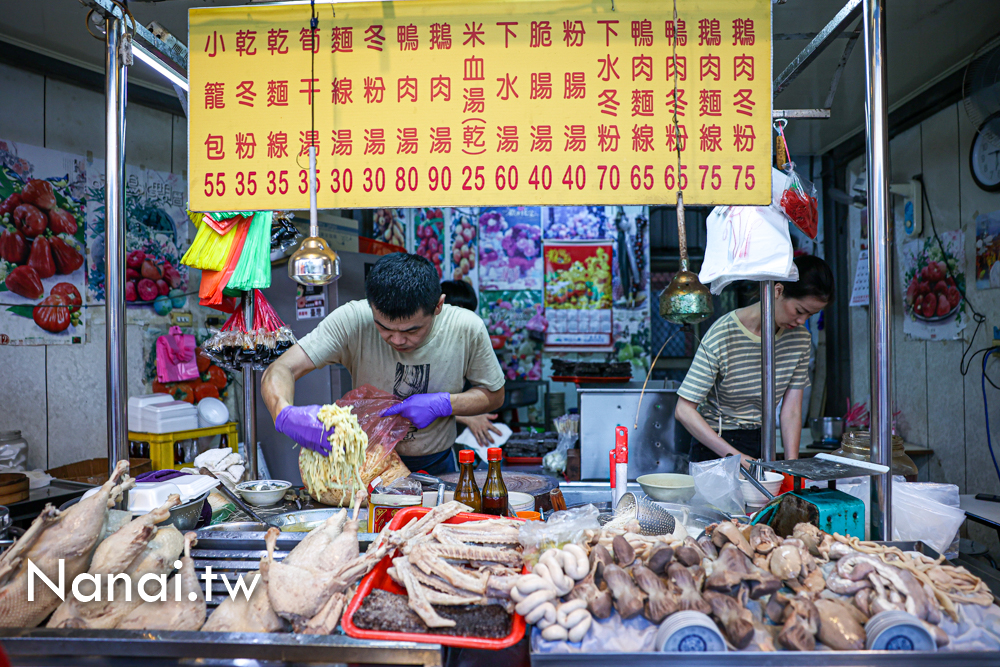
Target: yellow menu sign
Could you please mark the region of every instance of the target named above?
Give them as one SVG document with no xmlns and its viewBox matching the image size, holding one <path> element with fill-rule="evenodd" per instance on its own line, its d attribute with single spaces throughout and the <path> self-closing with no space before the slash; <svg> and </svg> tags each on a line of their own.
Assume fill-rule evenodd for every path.
<svg viewBox="0 0 1000 667">
<path fill-rule="evenodd" d="M 191 209 L 207 211 L 308 207 L 308 147 L 317 146 L 320 208 L 513 205 L 670 204 L 682 188 L 688 204 L 767 204 L 770 200 L 771 50 L 770 0 L 679 0 L 676 25 L 671 2 L 649 0 L 460 2 L 449 0 L 413 0 L 402 2 L 316 4 L 317 28 L 311 28 L 309 4 L 190 9 L 189 189 Z"/>
</svg>

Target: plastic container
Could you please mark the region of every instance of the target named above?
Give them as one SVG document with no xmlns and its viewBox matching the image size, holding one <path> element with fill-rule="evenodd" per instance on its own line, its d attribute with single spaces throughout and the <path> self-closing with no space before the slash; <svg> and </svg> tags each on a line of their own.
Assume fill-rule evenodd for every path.
<svg viewBox="0 0 1000 667">
<path fill-rule="evenodd" d="M 199 401 L 197 405 L 198 419 L 198 428 L 205 428 L 223 425 L 229 421 L 229 410 L 221 400 L 211 397 L 206 397 Z"/>
<path fill-rule="evenodd" d="M 657 651 L 664 652 L 725 652 L 727 648 L 725 641 L 717 626 L 708 615 L 696 611 L 679 611 L 670 616 L 662 622 L 655 636 L 654 645 Z"/>
<path fill-rule="evenodd" d="M 536 511 L 519 511 L 515 513 L 517 517 L 526 521 L 541 521 L 541 516 L 540 512 Z"/>
<path fill-rule="evenodd" d="M 220 480 L 204 475 L 185 475 L 182 477 L 177 477 L 168 481 L 175 485 L 180 489 L 182 501 L 186 502 L 199 496 L 210 490 L 215 488 L 221 483 Z"/>
<path fill-rule="evenodd" d="M 840 449 L 834 451 L 831 455 L 867 462 L 871 462 L 870 431 L 849 431 L 843 434 Z M 913 461 L 905 452 L 903 438 L 897 435 L 892 435 L 892 451 L 891 474 L 904 476 L 909 483 L 918 481 L 918 470 L 916 465 Z"/>
<path fill-rule="evenodd" d="M 437 503 L 437 491 L 427 491 L 422 493 L 422 506 L 426 508 L 433 508 Z M 454 498 L 454 491 L 445 491 L 444 502 L 451 502 Z"/>
<path fill-rule="evenodd" d="M 144 430 L 142 420 L 143 409 L 149 406 L 175 402 L 175 400 L 171 395 L 163 393 L 155 393 L 145 395 L 129 397 L 127 410 L 128 416 L 128 430 L 139 431 Z"/>
<path fill-rule="evenodd" d="M 869 619 L 865 626 L 867 650 L 906 651 L 937 651 L 936 642 L 931 634 L 917 617 L 904 611 L 891 610 L 878 613 Z"/>
<path fill-rule="evenodd" d="M 163 505 L 171 494 L 181 495 L 180 488 L 171 481 L 167 482 L 139 482 L 128 492 L 129 504 L 128 509 L 134 514 L 145 514 Z M 84 499 L 93 495 L 98 492 L 100 488 L 93 488 L 82 495 Z M 185 501 L 182 496 L 182 503 Z"/>
<path fill-rule="evenodd" d="M 515 513 L 522 511 L 533 511 L 535 508 L 535 498 L 530 494 L 519 492 L 508 492 L 508 503 L 511 511 Z"/>
<path fill-rule="evenodd" d="M 28 444 L 21 434 L 19 430 L 8 431 L 0 432 L 0 466 L 22 471 L 26 469 L 27 456 L 28 450 Z"/>
<path fill-rule="evenodd" d="M 396 513 L 405 508 L 421 505 L 424 497 L 417 495 L 393 494 L 372 494 L 369 499 L 368 524 L 368 532 L 376 533 L 381 531 L 392 519 Z M 433 499 L 436 501 L 436 491 Z"/>
<path fill-rule="evenodd" d="M 770 501 L 748 481 L 741 478 L 741 488 L 745 503 L 748 507 L 759 508 L 767 504 Z M 767 471 L 761 484 L 773 495 L 778 495 L 785 477 L 780 473 Z"/>
<path fill-rule="evenodd" d="M 405 589 L 394 582 L 387 572 L 396 553 L 392 553 L 385 556 L 374 569 L 364 577 L 341 620 L 341 625 L 345 633 L 351 637 L 363 639 L 418 642 L 479 649 L 497 650 L 510 647 L 521 640 L 525 631 L 525 622 L 522 616 L 516 614 L 512 615 L 511 633 L 506 637 L 499 639 L 492 639 L 443 635 L 430 633 L 412 633 L 365 630 L 353 625 L 353 616 L 360 607 L 365 597 L 375 588 L 405 595 Z M 422 507 L 412 507 L 403 509 L 396 513 L 388 525 L 391 530 L 399 530 L 413 519 L 423 517 L 430 509 Z M 454 524 L 492 519 L 497 518 L 489 515 L 466 513 L 460 513 L 443 523 Z"/>
<path fill-rule="evenodd" d="M 140 414 L 141 431 L 149 433 L 159 434 L 198 429 L 198 412 L 194 405 L 181 401 L 171 401 L 171 402 L 149 405 L 142 408 Z"/>
</svg>

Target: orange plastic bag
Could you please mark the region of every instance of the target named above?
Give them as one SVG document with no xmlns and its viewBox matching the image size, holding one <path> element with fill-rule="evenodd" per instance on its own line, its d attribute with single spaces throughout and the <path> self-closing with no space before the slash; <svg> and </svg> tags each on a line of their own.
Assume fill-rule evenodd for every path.
<svg viewBox="0 0 1000 667">
<path fill-rule="evenodd" d="M 223 296 L 223 291 L 238 263 L 249 228 L 249 219 L 243 218 L 238 224 L 235 238 L 226 261 L 226 268 L 221 271 L 203 271 L 199 292 L 200 300 L 200 305 L 212 307 L 227 312 L 233 312 L 233 309 L 227 309 L 227 299 Z"/>
</svg>

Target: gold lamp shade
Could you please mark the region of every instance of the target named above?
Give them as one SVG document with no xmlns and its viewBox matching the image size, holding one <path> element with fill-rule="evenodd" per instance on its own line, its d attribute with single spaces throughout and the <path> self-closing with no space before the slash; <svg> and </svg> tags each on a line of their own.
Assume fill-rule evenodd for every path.
<svg viewBox="0 0 1000 667">
<path fill-rule="evenodd" d="M 340 261 L 338 256 L 318 234 L 318 215 L 316 195 L 316 147 L 309 147 L 310 223 L 310 236 L 304 240 L 288 261 L 288 276 L 294 281 L 301 284 L 315 286 L 328 284 L 340 278 Z"/>
<path fill-rule="evenodd" d="M 680 254 L 680 270 L 660 295 L 660 315 L 668 321 L 677 324 L 693 324 L 703 321 L 713 314 L 713 305 L 710 290 L 698 280 L 697 275 L 690 271 L 686 242 L 686 231 L 684 218 L 683 195 L 678 191 L 677 200 L 677 217 Z"/>
</svg>

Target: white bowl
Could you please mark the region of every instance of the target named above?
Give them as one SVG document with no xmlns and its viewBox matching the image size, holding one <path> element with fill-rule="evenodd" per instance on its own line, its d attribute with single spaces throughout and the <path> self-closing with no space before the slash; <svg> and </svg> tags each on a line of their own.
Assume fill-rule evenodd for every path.
<svg viewBox="0 0 1000 667">
<path fill-rule="evenodd" d="M 657 473 L 639 476 L 637 480 L 643 492 L 655 500 L 665 502 L 683 503 L 691 499 L 695 493 L 695 489 L 693 477 L 685 474 L 667 473 Z"/>
<path fill-rule="evenodd" d="M 533 496 L 529 494 L 520 492 L 508 492 L 508 504 L 512 512 L 531 511 L 535 510 L 535 500 Z"/>
<path fill-rule="evenodd" d="M 256 506 L 269 506 L 278 503 L 284 496 L 286 491 L 292 486 L 290 482 L 279 480 L 260 480 L 244 482 L 236 485 L 236 490 L 247 503 Z"/>
<path fill-rule="evenodd" d="M 200 400 L 197 406 L 199 427 L 202 428 L 224 425 L 229 419 L 229 410 L 221 400 L 211 397 L 207 397 Z"/>
<path fill-rule="evenodd" d="M 745 505 L 752 507 L 762 507 L 770 501 L 748 481 L 741 478 L 741 487 Z M 776 472 L 765 472 L 765 478 L 761 484 L 773 495 L 777 495 L 783 481 L 783 475 Z"/>
</svg>

